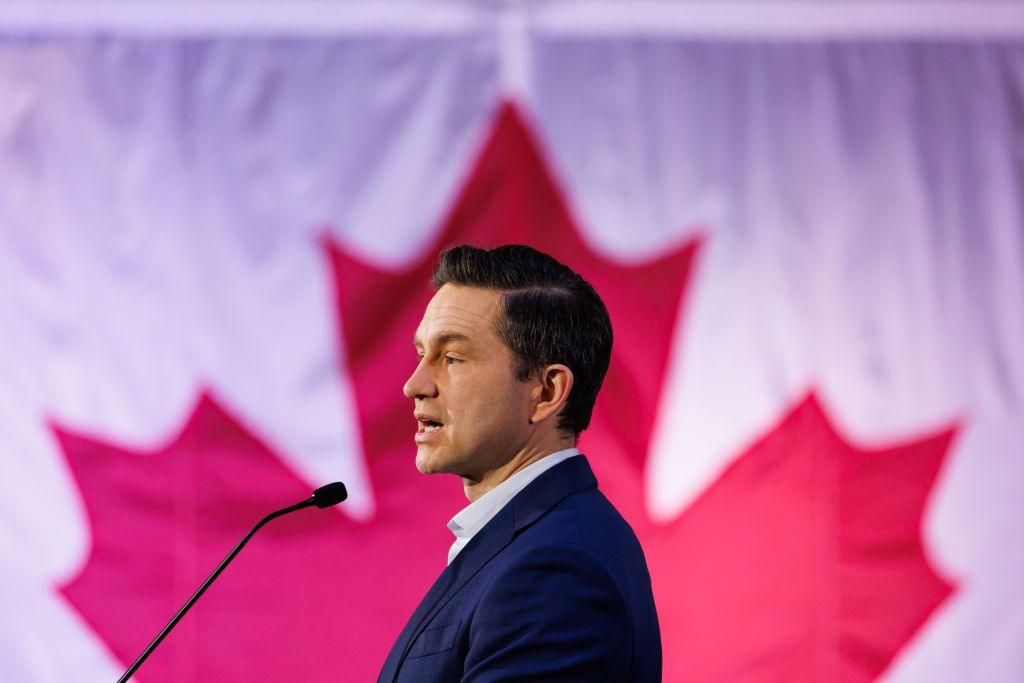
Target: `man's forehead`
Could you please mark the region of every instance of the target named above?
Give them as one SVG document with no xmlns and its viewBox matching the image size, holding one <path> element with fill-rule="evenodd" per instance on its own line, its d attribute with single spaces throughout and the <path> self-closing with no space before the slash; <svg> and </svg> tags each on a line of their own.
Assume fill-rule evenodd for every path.
<svg viewBox="0 0 1024 683">
<path fill-rule="evenodd" d="M 486 289 L 445 285 L 434 296 L 429 303 L 416 333 L 416 341 L 425 343 L 439 337 L 450 339 L 466 338 L 470 340 L 479 339 L 483 336 L 493 332 L 493 325 L 500 308 L 500 294 Z"/>
</svg>

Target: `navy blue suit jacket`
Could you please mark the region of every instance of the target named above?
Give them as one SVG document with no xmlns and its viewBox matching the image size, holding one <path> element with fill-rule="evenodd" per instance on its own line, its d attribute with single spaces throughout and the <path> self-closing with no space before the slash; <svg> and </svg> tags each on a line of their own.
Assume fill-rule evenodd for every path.
<svg viewBox="0 0 1024 683">
<path fill-rule="evenodd" d="M 600 491 L 585 456 L 578 455 L 550 468 L 522 490 L 472 538 L 429 590 L 396 641 L 379 676 L 379 683 L 460 681 L 477 683 L 507 681 L 627 681 L 651 683 L 661 680 L 661 648 L 659 628 L 645 557 L 632 529 Z"/>
</svg>

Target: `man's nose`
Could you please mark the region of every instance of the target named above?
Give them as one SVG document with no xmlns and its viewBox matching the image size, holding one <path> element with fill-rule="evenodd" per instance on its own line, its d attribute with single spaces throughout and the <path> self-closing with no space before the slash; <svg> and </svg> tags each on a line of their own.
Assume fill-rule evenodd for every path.
<svg viewBox="0 0 1024 683">
<path fill-rule="evenodd" d="M 407 398 L 436 397 L 437 393 L 437 386 L 432 377 L 428 366 L 424 359 L 421 359 L 415 370 L 403 386 L 403 393 Z"/>
</svg>

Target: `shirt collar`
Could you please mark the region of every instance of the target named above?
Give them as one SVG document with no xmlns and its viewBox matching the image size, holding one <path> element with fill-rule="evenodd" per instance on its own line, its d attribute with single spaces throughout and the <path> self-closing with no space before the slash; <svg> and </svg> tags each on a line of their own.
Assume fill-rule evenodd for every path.
<svg viewBox="0 0 1024 683">
<path fill-rule="evenodd" d="M 543 472 L 571 457 L 579 454 L 578 448 L 573 447 L 547 455 L 515 473 L 471 503 L 452 518 L 447 525 L 457 539 L 469 539 L 479 531 L 505 504 Z"/>
</svg>

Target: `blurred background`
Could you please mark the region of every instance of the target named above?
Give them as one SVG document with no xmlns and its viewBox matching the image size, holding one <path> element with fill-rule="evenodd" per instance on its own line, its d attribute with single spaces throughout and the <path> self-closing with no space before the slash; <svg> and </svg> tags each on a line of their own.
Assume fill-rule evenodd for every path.
<svg viewBox="0 0 1024 683">
<path fill-rule="evenodd" d="M 611 310 L 617 340 L 612 367 L 582 445 L 605 492 L 634 525 L 650 564 L 662 629 L 666 681 L 1024 681 L 1024 452 L 1024 5 L 1018 2 L 918 0 L 428 2 L 8 0 L 0 4 L 0 668 L 3 682 L 114 681 L 242 534 L 260 517 L 335 479 L 347 483 L 351 499 L 333 510 L 299 512 L 264 529 L 136 676 L 136 681 L 373 681 L 393 640 L 445 563 L 451 536 L 444 523 L 466 503 L 459 480 L 415 472 L 412 407 L 400 387 L 415 365 L 411 337 L 427 300 L 431 262 L 445 244 L 525 242 L 561 258 L 594 283 Z"/>
</svg>

